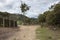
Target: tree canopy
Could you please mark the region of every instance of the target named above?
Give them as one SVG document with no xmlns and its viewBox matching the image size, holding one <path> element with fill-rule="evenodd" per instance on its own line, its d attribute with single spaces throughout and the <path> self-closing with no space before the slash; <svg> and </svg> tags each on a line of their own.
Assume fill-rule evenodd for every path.
<svg viewBox="0 0 60 40">
<path fill-rule="evenodd" d="M 58 4 L 53 4 L 55 5 L 51 6 L 51 9 L 47 11 L 46 11 L 42 14 L 40 14 L 38 18 L 40 23 L 43 22 L 47 23 L 47 24 L 55 26 L 53 25 L 60 25 L 60 3 L 56 3 Z M 54 10 L 51 10 L 52 9 Z"/>
<path fill-rule="evenodd" d="M 20 9 L 21 7 L 21 12 L 24 14 L 28 9 L 29 11 L 29 6 L 27 4 L 23 3 L 21 3 Z"/>
</svg>

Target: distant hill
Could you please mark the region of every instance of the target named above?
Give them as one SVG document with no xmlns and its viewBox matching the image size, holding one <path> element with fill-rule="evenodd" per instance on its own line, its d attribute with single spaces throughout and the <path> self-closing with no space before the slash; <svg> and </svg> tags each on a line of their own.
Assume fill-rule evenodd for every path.
<svg viewBox="0 0 60 40">
<path fill-rule="evenodd" d="M 9 19 L 16 20 L 20 22 L 22 22 L 26 24 L 37 24 L 37 18 L 30 18 L 24 15 L 20 14 L 16 14 L 5 12 L 0 12 L 0 17 L 4 16 L 3 17 L 5 18 L 6 17 Z"/>
<path fill-rule="evenodd" d="M 28 18 L 30 18 L 26 16 L 21 14 L 17 14 L 18 18 L 18 20 L 22 21 Z"/>
</svg>

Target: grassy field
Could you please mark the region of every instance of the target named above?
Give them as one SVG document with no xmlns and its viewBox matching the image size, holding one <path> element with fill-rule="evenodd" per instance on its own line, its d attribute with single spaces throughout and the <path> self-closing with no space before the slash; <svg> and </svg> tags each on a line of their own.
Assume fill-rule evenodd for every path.
<svg viewBox="0 0 60 40">
<path fill-rule="evenodd" d="M 45 27 L 41 28 L 40 27 L 36 29 L 36 38 L 40 40 L 60 40 L 60 32 L 58 32 L 51 30 L 47 28 L 43 28 Z"/>
</svg>

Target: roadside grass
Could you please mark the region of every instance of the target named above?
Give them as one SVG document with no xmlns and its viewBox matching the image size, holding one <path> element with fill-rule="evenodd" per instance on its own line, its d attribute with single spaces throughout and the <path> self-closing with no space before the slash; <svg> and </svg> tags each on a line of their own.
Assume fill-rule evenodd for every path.
<svg viewBox="0 0 60 40">
<path fill-rule="evenodd" d="M 40 40 L 60 40 L 60 34 L 58 35 L 53 31 L 47 28 L 43 27 L 43 28 L 40 27 L 36 29 L 36 38 Z"/>
</svg>

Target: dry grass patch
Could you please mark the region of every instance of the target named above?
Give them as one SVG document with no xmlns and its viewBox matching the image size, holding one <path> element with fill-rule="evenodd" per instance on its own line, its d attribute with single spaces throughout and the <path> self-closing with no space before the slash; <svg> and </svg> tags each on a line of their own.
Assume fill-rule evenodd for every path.
<svg viewBox="0 0 60 40">
<path fill-rule="evenodd" d="M 42 28 L 41 29 L 40 27 L 36 29 L 36 38 L 40 40 L 60 40 L 60 32 L 54 31 L 44 27 Z"/>
</svg>

